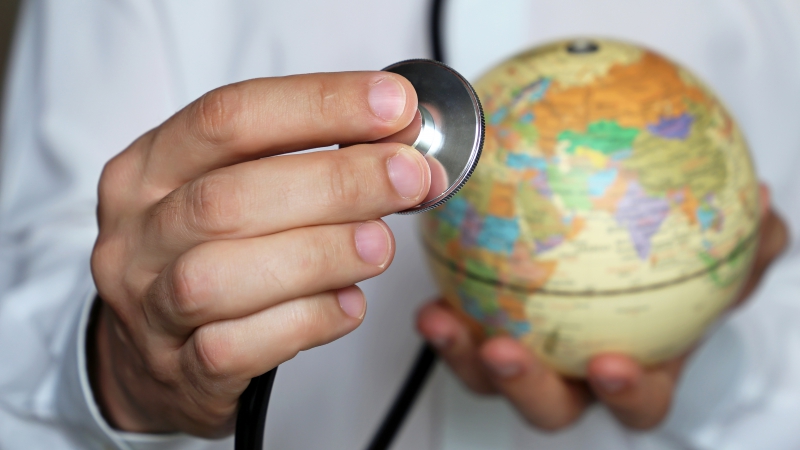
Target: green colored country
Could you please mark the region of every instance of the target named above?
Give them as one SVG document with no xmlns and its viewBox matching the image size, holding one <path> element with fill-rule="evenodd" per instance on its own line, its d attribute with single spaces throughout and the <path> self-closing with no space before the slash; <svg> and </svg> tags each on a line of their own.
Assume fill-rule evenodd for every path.
<svg viewBox="0 0 800 450">
<path fill-rule="evenodd" d="M 500 309 L 496 300 L 497 294 L 497 289 L 490 284 L 483 281 L 470 278 L 466 278 L 461 286 L 462 291 L 467 295 L 477 301 L 481 310 L 487 313 L 492 313 Z M 479 262 L 472 260 L 467 260 L 466 266 L 468 273 L 473 274 L 485 279 L 493 280 L 497 280 L 497 274 L 495 270 Z"/>
<path fill-rule="evenodd" d="M 547 169 L 547 176 L 548 184 L 555 195 L 559 197 L 568 209 L 586 211 L 591 210 L 593 206 L 589 197 L 588 180 L 590 175 L 587 171 L 580 169 L 576 169 L 563 172 L 556 165 L 550 165 Z"/>
<path fill-rule="evenodd" d="M 485 172 L 477 176 L 472 176 L 469 180 L 456 195 L 465 198 L 475 209 L 480 214 L 485 214 L 488 208 L 494 176 L 491 172 L 497 172 L 496 167 L 489 164 L 483 165 L 478 164 L 476 171 Z"/>
<path fill-rule="evenodd" d="M 700 252 L 698 255 L 701 260 L 709 271 L 709 277 L 715 285 L 722 288 L 727 287 L 736 282 L 740 281 L 742 270 L 749 261 L 752 254 L 754 243 L 753 237 L 740 240 L 730 254 L 723 260 L 718 259 L 705 252 Z"/>
<path fill-rule="evenodd" d="M 436 240 L 441 243 L 445 243 L 454 240 L 458 239 L 460 236 L 460 230 L 456 227 L 445 221 L 439 220 L 436 232 Z"/>
<path fill-rule="evenodd" d="M 466 259 L 466 268 L 467 272 L 475 275 L 481 278 L 488 279 L 495 279 L 499 276 L 494 268 L 479 261 L 472 259 Z"/>
<path fill-rule="evenodd" d="M 538 141 L 539 137 L 539 133 L 537 127 L 532 123 L 518 122 L 513 123 L 513 128 L 519 135 L 520 139 L 529 145 L 533 145 Z"/>
<path fill-rule="evenodd" d="M 534 189 L 520 189 L 518 192 L 518 203 L 519 213 L 522 217 L 521 223 L 528 227 L 526 234 L 536 240 L 545 240 L 554 236 L 563 236 L 567 230 L 562 220 L 560 212 L 552 202 Z"/>
<path fill-rule="evenodd" d="M 577 147 L 583 146 L 588 147 L 608 155 L 621 150 L 629 149 L 640 131 L 634 128 L 625 128 L 620 126 L 616 121 L 608 120 L 599 120 L 588 125 L 586 133 L 578 133 L 571 130 L 566 130 L 561 132 L 558 137 L 559 141 L 565 140 L 570 142 L 570 146 L 567 150 L 568 153 L 574 154 Z"/>
<path fill-rule="evenodd" d="M 689 187 L 696 198 L 704 198 L 708 195 L 720 192 L 727 183 L 727 167 L 724 153 L 706 134 L 707 130 L 713 126 L 712 120 L 706 109 L 698 105 L 690 105 L 690 112 L 695 118 L 690 134 L 685 140 L 666 139 L 643 130 L 634 141 L 632 156 L 622 162 L 625 168 L 636 173 L 641 184 L 650 195 L 662 196 L 671 191 Z"/>
</svg>

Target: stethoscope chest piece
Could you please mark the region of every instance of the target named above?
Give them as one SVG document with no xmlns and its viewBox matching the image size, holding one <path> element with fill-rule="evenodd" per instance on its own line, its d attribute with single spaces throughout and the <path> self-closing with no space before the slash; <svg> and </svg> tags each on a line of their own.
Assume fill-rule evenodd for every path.
<svg viewBox="0 0 800 450">
<path fill-rule="evenodd" d="M 467 181 L 478 163 L 483 145 L 485 124 L 481 104 L 473 88 L 465 78 L 447 65 L 432 60 L 416 59 L 404 61 L 388 66 L 383 70 L 404 76 L 413 86 L 417 92 L 419 113 L 414 117 L 418 122 L 419 132 L 412 142 L 405 142 L 425 155 L 431 169 L 431 187 L 428 195 L 419 205 L 401 212 L 401 214 L 421 213 L 441 205 L 455 194 Z"/>
</svg>

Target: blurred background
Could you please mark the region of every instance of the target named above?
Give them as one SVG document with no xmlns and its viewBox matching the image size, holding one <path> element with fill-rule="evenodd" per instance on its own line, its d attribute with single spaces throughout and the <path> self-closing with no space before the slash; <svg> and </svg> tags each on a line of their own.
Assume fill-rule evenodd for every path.
<svg viewBox="0 0 800 450">
<path fill-rule="evenodd" d="M 6 64 L 8 57 L 8 52 L 13 31 L 14 20 L 17 14 L 18 0 L 0 0 L 0 82 L 4 79 Z"/>
</svg>

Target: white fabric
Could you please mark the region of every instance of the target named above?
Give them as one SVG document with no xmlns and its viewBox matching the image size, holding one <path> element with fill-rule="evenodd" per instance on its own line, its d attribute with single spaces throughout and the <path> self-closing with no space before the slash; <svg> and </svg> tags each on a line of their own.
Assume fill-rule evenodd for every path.
<svg viewBox="0 0 800 450">
<path fill-rule="evenodd" d="M 305 72 L 378 69 L 401 59 L 427 56 L 427 0 L 276 1 L 272 0 L 32 0 L 24 6 L 5 96 L 0 183 L 0 449 L 60 448 L 181 449 L 232 448 L 231 440 L 205 441 L 180 435 L 164 436 L 134 435 L 112 431 L 97 412 L 87 380 L 83 354 L 85 327 L 93 289 L 88 260 L 95 235 L 96 185 L 103 163 L 139 135 L 209 89 L 243 79 Z M 796 236 L 800 231 L 800 177 L 793 176 L 800 165 L 800 3 L 788 0 L 727 0 L 652 2 L 629 0 L 449 0 L 446 32 L 451 64 L 473 78 L 496 61 L 528 45 L 566 35 L 599 34 L 642 42 L 688 65 L 718 91 L 740 121 L 752 145 L 760 175 L 771 184 L 777 204 Z M 683 378 L 672 414 L 660 429 L 647 433 L 626 432 L 600 407 L 593 408 L 573 427 L 559 434 L 542 434 L 525 426 L 502 400 L 474 399 L 440 368 L 394 448 L 398 449 L 707 449 L 800 448 L 800 431 L 795 424 L 800 402 L 800 281 L 799 247 L 794 243 L 790 253 L 776 265 L 753 300 L 724 323 L 695 355 Z M 306 352 L 281 367 L 271 402 L 267 449 L 361 449 L 387 407 L 420 342 L 413 330 L 414 309 L 437 292 L 422 261 L 413 217 L 390 216 L 387 221 L 396 233 L 398 253 L 388 273 L 361 284 L 370 302 L 366 321 L 356 332 L 330 345 Z"/>
</svg>

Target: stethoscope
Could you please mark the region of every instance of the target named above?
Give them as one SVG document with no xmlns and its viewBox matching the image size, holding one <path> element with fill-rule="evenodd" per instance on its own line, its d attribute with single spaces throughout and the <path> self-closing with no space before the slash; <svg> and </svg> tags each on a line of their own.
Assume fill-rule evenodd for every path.
<svg viewBox="0 0 800 450">
<path fill-rule="evenodd" d="M 427 343 L 422 345 L 414 362 L 392 404 L 367 447 L 368 450 L 385 450 L 389 448 L 409 413 L 437 360 L 435 351 Z M 266 373 L 253 379 L 241 395 L 235 433 L 235 450 L 262 450 L 267 413 L 271 392 L 277 371 L 276 367 Z M 429 37 L 434 61 L 445 62 L 443 46 L 442 27 L 444 0 L 432 0 L 429 15 Z M 474 160 L 464 160 L 463 165 L 468 167 L 467 179 L 477 162 L 483 142 L 483 114 L 476 96 L 473 96 L 480 114 L 480 131 L 478 136 L 480 140 Z M 464 178 L 451 192 L 436 205 L 441 204 L 454 194 L 466 180 Z M 422 101 L 420 87 L 412 81 Z M 472 94 L 471 87 L 462 77 Z M 410 79 L 408 73 L 400 73 Z"/>
</svg>

